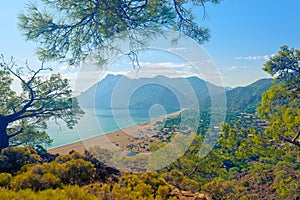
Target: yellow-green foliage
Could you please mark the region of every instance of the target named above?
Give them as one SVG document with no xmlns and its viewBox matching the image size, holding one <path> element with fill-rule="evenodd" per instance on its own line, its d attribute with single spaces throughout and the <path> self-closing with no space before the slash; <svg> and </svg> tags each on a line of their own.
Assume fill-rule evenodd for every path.
<svg viewBox="0 0 300 200">
<path fill-rule="evenodd" d="M 183 173 L 178 170 L 172 170 L 170 173 L 166 173 L 162 175 L 169 183 L 171 183 L 177 187 L 179 187 L 184 178 L 184 177 Z"/>
<path fill-rule="evenodd" d="M 12 175 L 8 173 L 0 173 L 0 187 L 7 187 L 9 185 L 12 178 Z"/>
<path fill-rule="evenodd" d="M 89 192 L 84 189 L 77 186 L 67 186 L 62 189 L 54 189 L 56 190 L 50 189 L 46 190 L 37 192 L 35 192 L 29 189 L 16 191 L 4 189 L 5 188 L 0 188 L 1 198 L 1 200 L 42 200 L 40 199 L 47 200 L 97 200 L 97 199 L 94 195 L 87 193 Z"/>
<path fill-rule="evenodd" d="M 189 191 L 195 192 L 199 191 L 199 183 L 197 181 L 190 179 L 187 177 L 185 177 L 182 182 L 181 185 L 182 188 L 186 190 L 191 190 Z"/>
<path fill-rule="evenodd" d="M 171 189 L 167 182 L 161 177 L 159 176 L 157 172 L 147 172 L 139 175 L 137 174 L 127 174 L 122 176 L 122 181 L 125 185 L 126 188 L 120 189 L 119 190 L 125 194 L 129 191 L 133 191 L 133 194 L 127 194 L 130 196 L 135 195 L 135 198 L 154 199 L 161 199 L 167 197 L 170 193 Z M 118 188 L 114 188 L 114 192 L 118 191 Z"/>
<path fill-rule="evenodd" d="M 236 187 L 236 183 L 232 181 L 229 181 L 220 179 L 216 179 L 204 185 L 202 188 L 203 191 L 208 193 L 211 197 L 213 199 L 239 199 L 235 194 L 237 193 L 238 189 L 242 189 L 243 188 Z"/>
<path fill-rule="evenodd" d="M 148 156 L 138 154 L 134 156 L 126 156 L 119 154 L 121 155 L 115 156 L 106 164 L 109 164 L 118 168 L 123 168 L 131 170 L 135 170 L 137 169 L 143 171 L 147 168 Z"/>
<path fill-rule="evenodd" d="M 114 200 L 115 198 L 111 191 L 111 186 L 108 184 L 93 183 L 86 186 L 83 186 L 83 188 L 87 190 L 91 194 L 92 194 L 98 198 L 98 199 L 109 200 Z"/>
<path fill-rule="evenodd" d="M 83 159 L 83 160 L 85 159 L 85 155 L 81 154 L 77 152 L 73 152 L 72 154 L 62 155 L 61 155 L 57 157 L 56 157 L 55 161 L 59 163 L 64 163 L 68 161 L 70 161 L 76 159 Z"/>
<path fill-rule="evenodd" d="M 10 147 L 3 149 L 0 154 L 0 172 L 16 173 L 22 166 L 29 164 L 33 164 L 38 162 L 41 161 L 41 157 L 39 156 L 34 148 L 30 147 Z"/>
<path fill-rule="evenodd" d="M 93 182 L 96 172 L 93 164 L 84 160 L 86 156 L 77 153 L 73 153 L 65 156 L 58 156 L 55 161 L 48 163 L 37 163 L 38 159 L 32 159 L 32 162 L 28 162 L 22 161 L 19 166 L 22 168 L 15 172 L 14 176 L 8 173 L 0 173 L 0 186 L 3 193 L 0 199 L 75 199 L 113 199 L 117 200 L 130 199 L 134 200 L 139 199 L 152 200 L 174 199 L 171 194 L 171 188 L 165 180 L 156 172 L 136 173 L 132 174 L 128 173 L 123 175 L 119 180 L 118 184 L 102 184 Z M 13 148 L 8 151 L 3 151 L 7 154 L 15 156 L 18 158 L 10 158 L 10 161 L 14 160 L 21 159 L 20 155 L 25 155 L 27 159 L 36 158 L 36 152 L 33 148 Z M 66 185 L 77 185 L 76 187 L 68 186 L 67 188 Z M 79 188 L 85 184 L 86 186 Z"/>
<path fill-rule="evenodd" d="M 140 179 L 147 184 L 151 185 L 151 187 L 155 190 L 156 190 L 160 187 L 158 186 L 168 186 L 168 184 L 162 177 L 161 178 L 157 172 L 152 172 L 148 171 L 150 172 L 146 172 L 142 174 L 141 173 Z"/>
<path fill-rule="evenodd" d="M 172 170 L 171 172 L 162 174 L 161 176 L 169 183 L 183 190 L 191 191 L 195 192 L 199 190 L 199 183 L 191 179 L 184 175 L 181 171 L 177 170 Z"/>
<path fill-rule="evenodd" d="M 150 144 L 149 149 L 151 152 L 154 152 L 160 149 L 161 149 L 167 145 L 167 143 L 154 141 L 154 142 Z"/>
<path fill-rule="evenodd" d="M 37 191 L 40 190 L 45 190 L 45 189 L 61 187 L 63 183 L 64 184 L 71 184 L 84 185 L 90 183 L 94 176 L 96 172 L 94 166 L 90 163 L 81 159 L 76 160 L 71 160 L 64 163 L 59 163 L 55 162 L 39 164 L 31 166 L 28 165 L 23 167 L 16 176 L 12 179 L 11 183 L 11 187 L 17 189 L 21 189 L 30 188 Z"/>
<path fill-rule="evenodd" d="M 79 160 L 71 160 L 65 163 L 64 164 L 67 170 L 67 172 L 66 174 L 68 178 L 68 182 L 71 184 L 84 185 L 88 183 L 92 180 L 95 175 L 96 171 L 93 164 L 89 162 L 85 161 L 81 159 L 77 159 Z"/>
<path fill-rule="evenodd" d="M 171 188 L 167 185 L 160 185 L 157 190 L 157 196 L 161 197 L 163 200 L 168 194 L 169 196 L 169 194 L 171 190 Z"/>
<path fill-rule="evenodd" d="M 299 197 L 300 195 L 300 181 L 299 183 L 300 175 L 300 170 L 298 170 L 298 173 L 291 173 L 292 171 L 289 163 L 283 162 L 279 162 L 276 166 L 274 173 L 274 180 L 271 186 L 273 190 L 274 188 L 279 197 L 284 198 L 288 198 L 293 199 L 294 195 Z"/>
<path fill-rule="evenodd" d="M 56 163 L 45 163 L 43 164 L 39 164 L 32 166 L 26 166 L 22 168 L 18 174 L 14 177 L 13 178 L 11 182 L 11 187 L 18 190 L 23 189 L 30 188 L 37 191 L 39 190 L 43 190 L 51 188 L 56 188 L 61 186 L 61 176 L 65 174 L 66 170 L 63 166 L 61 166 Z"/>
<path fill-rule="evenodd" d="M 119 183 L 112 185 L 95 183 L 83 187 L 86 189 L 92 194 L 96 196 L 100 199 L 104 199 L 108 200 L 112 199 L 117 200 L 125 200 L 123 199 L 132 200 L 138 200 L 136 199 L 145 200 L 161 200 L 170 198 L 175 199 L 170 195 L 171 191 L 171 188 L 164 179 L 159 176 L 157 172 L 148 172 L 141 174 L 124 174 L 121 178 Z"/>
</svg>

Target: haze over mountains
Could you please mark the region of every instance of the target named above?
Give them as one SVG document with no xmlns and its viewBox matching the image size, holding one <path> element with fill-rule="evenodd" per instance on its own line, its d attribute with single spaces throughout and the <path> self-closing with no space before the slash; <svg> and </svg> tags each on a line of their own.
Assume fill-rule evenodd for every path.
<svg viewBox="0 0 300 200">
<path fill-rule="evenodd" d="M 240 111 L 255 112 L 255 108 L 260 104 L 262 94 L 271 87 L 272 83 L 271 79 L 262 79 L 245 87 L 239 87 L 231 89 L 223 88 L 204 81 L 197 77 L 177 78 L 170 78 L 163 76 L 157 76 L 153 78 L 146 78 L 132 79 L 122 75 L 107 75 L 105 78 L 78 96 L 80 104 L 83 108 L 110 109 L 110 108 L 119 109 L 127 108 L 134 109 L 143 109 L 148 110 L 154 105 L 160 105 L 167 111 L 173 109 L 177 109 L 193 107 L 197 106 L 202 107 L 209 107 L 211 104 L 211 98 L 220 99 L 225 99 L 226 94 L 227 105 L 227 109 L 240 110 Z"/>
</svg>

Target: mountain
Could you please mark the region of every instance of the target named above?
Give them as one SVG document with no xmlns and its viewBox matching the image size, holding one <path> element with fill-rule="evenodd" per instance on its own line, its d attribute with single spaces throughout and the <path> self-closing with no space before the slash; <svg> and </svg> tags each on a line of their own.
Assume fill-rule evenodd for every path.
<svg viewBox="0 0 300 200">
<path fill-rule="evenodd" d="M 262 94 L 272 86 L 272 79 L 261 79 L 247 86 L 234 88 L 226 92 L 227 102 L 227 109 L 243 111 L 244 112 L 251 112 L 251 113 L 255 112 L 256 107 L 260 105 Z"/>
<path fill-rule="evenodd" d="M 217 101 L 221 99 L 220 94 L 224 93 L 224 88 L 205 82 L 197 77 L 179 78 L 170 78 L 163 76 L 157 76 L 153 78 L 146 78 L 132 79 L 122 75 L 107 75 L 105 78 L 84 92 L 78 97 L 81 107 L 86 108 L 106 109 L 113 108 L 121 109 L 124 108 L 149 110 L 152 106 L 157 104 L 163 107 L 166 111 L 174 109 L 195 107 L 199 102 L 199 105 L 204 107 L 209 106 L 211 97 Z M 230 109 L 234 109 L 244 111 L 248 110 L 252 112 L 254 108 L 260 104 L 262 93 L 268 89 L 272 84 L 270 79 L 263 79 L 245 87 L 239 87 L 228 90 L 226 88 L 227 108 Z"/>
<path fill-rule="evenodd" d="M 180 78 L 170 78 L 163 76 L 157 76 L 153 78 L 146 78 L 132 79 L 122 75 L 107 75 L 105 78 L 78 96 L 79 101 L 81 106 L 85 108 L 94 107 L 98 109 L 119 108 L 144 109 L 148 109 L 153 105 L 158 104 L 167 109 L 185 108 L 195 106 L 198 101 L 203 101 L 209 97 L 211 93 L 221 93 L 222 88 L 206 82 L 196 77 Z"/>
</svg>

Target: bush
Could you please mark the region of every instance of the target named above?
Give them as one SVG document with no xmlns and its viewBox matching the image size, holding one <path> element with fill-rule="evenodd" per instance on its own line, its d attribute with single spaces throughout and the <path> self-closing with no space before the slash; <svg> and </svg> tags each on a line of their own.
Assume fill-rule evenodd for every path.
<svg viewBox="0 0 300 200">
<path fill-rule="evenodd" d="M 81 185 L 85 185 L 91 182 L 94 177 L 95 177 L 96 173 L 96 169 L 95 169 L 93 164 L 89 162 L 85 161 L 81 159 L 77 159 L 79 160 L 71 160 L 65 163 L 64 164 L 67 170 L 68 171 L 66 171 L 67 183 Z"/>
<path fill-rule="evenodd" d="M 11 187 L 18 190 L 29 188 L 35 191 L 44 190 L 52 188 L 54 189 L 60 187 L 61 185 L 60 178 L 53 174 L 49 173 L 33 173 L 34 169 L 20 174 L 14 177 L 13 178 L 11 182 Z"/>
<path fill-rule="evenodd" d="M 166 198 L 167 194 L 168 196 L 169 194 L 171 191 L 171 190 L 170 186 L 166 185 L 161 185 L 158 187 L 157 194 L 157 195 L 163 199 Z"/>
<path fill-rule="evenodd" d="M 236 184 L 232 181 L 227 181 L 220 179 L 215 179 L 217 180 L 212 180 L 212 181 L 206 184 L 202 187 L 202 190 L 209 194 L 213 200 L 214 199 L 218 200 L 225 199 L 238 199 L 240 198 L 236 198 L 235 195 L 237 193 L 236 186 L 235 188 Z"/>
<path fill-rule="evenodd" d="M 147 184 L 149 184 L 155 191 L 158 190 L 159 186 L 167 186 L 169 187 L 167 182 L 161 177 L 160 178 L 157 172 L 146 172 L 142 174 L 141 173 L 140 179 Z"/>
<path fill-rule="evenodd" d="M 111 190 L 111 186 L 108 184 L 99 185 L 101 184 L 99 183 L 94 183 L 83 187 L 85 189 L 91 194 L 92 194 L 98 198 L 98 199 L 103 200 L 114 200 L 116 199 L 114 195 L 112 194 Z"/>
<path fill-rule="evenodd" d="M 177 187 L 178 188 L 180 188 L 181 184 L 184 179 L 184 177 L 183 173 L 177 170 L 172 170 L 171 172 L 167 173 L 161 175 L 167 182 Z"/>
<path fill-rule="evenodd" d="M 0 173 L 5 172 L 13 174 L 20 170 L 22 166 L 29 164 L 33 164 L 41 161 L 41 157 L 39 156 L 34 148 L 30 147 L 9 147 L 4 149 L 3 149 L 0 154 Z"/>
<path fill-rule="evenodd" d="M 54 189 L 62 186 L 62 184 L 69 184 L 85 185 L 91 182 L 94 176 L 95 176 L 96 170 L 92 164 L 88 162 L 81 159 L 76 160 L 72 160 L 62 164 L 55 162 L 39 164 L 31 166 L 28 165 L 23 167 L 15 177 L 13 177 L 11 184 L 12 187 L 19 190 L 22 189 L 30 188 L 36 191 L 49 189 L 50 188 Z"/>
<path fill-rule="evenodd" d="M 56 157 L 55 161 L 59 163 L 65 163 L 72 160 L 82 159 L 85 160 L 86 158 L 86 156 L 77 152 L 74 151 L 73 153 L 66 155 L 61 155 Z"/>
<path fill-rule="evenodd" d="M 123 195 L 124 195 L 129 199 L 157 199 L 155 200 L 165 199 L 170 195 L 171 189 L 170 185 L 161 177 L 159 175 L 157 172 L 146 172 L 142 174 L 126 174 L 121 177 L 122 181 L 120 185 L 118 183 L 114 186 L 112 191 L 115 195 L 116 199 L 122 199 Z"/>
<path fill-rule="evenodd" d="M 39 200 L 43 199 L 60 200 L 97 200 L 97 198 L 93 195 L 88 193 L 88 191 L 78 186 L 66 186 L 65 188 L 61 189 L 50 189 L 38 192 L 33 192 L 33 191 L 29 189 L 16 191 L 8 190 L 0 187 L 1 199 L 2 200 L 20 199 L 25 200 Z"/>
<path fill-rule="evenodd" d="M 0 173 L 0 187 L 8 187 L 12 178 L 12 175 L 8 173 Z"/>
<path fill-rule="evenodd" d="M 181 184 L 181 188 L 184 190 L 186 190 L 194 192 L 200 191 L 199 190 L 200 187 L 198 182 L 185 177 L 182 182 Z"/>
<path fill-rule="evenodd" d="M 75 200 L 97 200 L 97 198 L 93 195 L 88 193 L 88 191 L 84 189 L 79 187 L 80 186 L 66 186 L 63 190 L 59 191 L 61 192 L 68 198 L 66 199 Z"/>
</svg>

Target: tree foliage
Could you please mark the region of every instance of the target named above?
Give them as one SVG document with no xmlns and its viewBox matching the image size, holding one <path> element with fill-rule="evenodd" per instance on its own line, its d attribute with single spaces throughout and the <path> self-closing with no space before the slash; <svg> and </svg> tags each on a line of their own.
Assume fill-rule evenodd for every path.
<svg viewBox="0 0 300 200">
<path fill-rule="evenodd" d="M 46 128 L 47 126 L 46 121 L 50 119 L 65 121 L 69 128 L 73 127 L 83 112 L 78 105 L 77 99 L 72 97 L 72 92 L 67 79 L 63 79 L 60 74 L 50 74 L 52 75 L 43 74 L 44 71 L 51 70 L 42 65 L 39 69 L 34 70 L 27 65 L 24 67 L 18 67 L 13 58 L 7 63 L 2 55 L 1 57 L 0 66 L 1 81 L 0 82 L 0 94 L 1 98 L 0 103 L 0 149 L 6 148 L 9 144 L 9 139 L 23 133 L 23 137 L 19 137 L 17 144 L 26 143 L 28 144 L 27 136 L 31 134 L 40 134 L 43 138 L 46 135 L 35 128 Z M 18 93 L 11 88 L 13 82 L 13 78 L 20 82 L 21 86 L 20 93 Z M 46 136 L 46 141 L 50 142 Z"/>
<path fill-rule="evenodd" d="M 290 86 L 294 86 L 295 89 L 299 83 L 300 69 L 299 65 L 300 59 L 300 50 L 296 50 L 285 45 L 281 47 L 281 48 L 277 55 L 273 56 L 269 61 L 268 60 L 264 66 L 263 70 L 267 72 L 272 76 L 276 76 L 276 80 L 281 81 L 284 83 L 288 83 Z"/>
<path fill-rule="evenodd" d="M 12 170 L 6 171 L 0 171 L 0 190 L 5 194 L 1 194 L 1 199 L 17 198 L 24 199 L 22 194 L 26 193 L 30 199 L 39 199 L 45 196 L 49 199 L 54 199 L 55 195 L 59 199 L 89 199 L 88 196 L 92 199 L 147 199 L 159 200 L 168 199 L 180 199 L 180 195 L 179 190 L 173 187 L 188 190 L 192 189 L 198 192 L 198 183 L 190 179 L 179 172 L 174 171 L 162 175 L 156 172 L 134 173 L 128 173 L 124 172 L 123 175 L 102 174 L 102 177 L 97 176 L 97 172 L 104 169 L 103 163 L 99 165 L 92 158 L 88 153 L 84 155 L 74 152 L 68 155 L 57 156 L 54 161 L 44 160 L 40 160 L 40 162 L 24 162 L 22 161 L 36 156 L 36 151 L 31 147 L 9 147 L 1 152 L 10 152 L 11 162 L 21 163 L 11 174 Z M 189 197 L 197 197 L 197 194 L 189 193 Z M 84 194 L 87 198 L 82 198 Z M 23 157 L 18 155 L 25 155 Z"/>
<path fill-rule="evenodd" d="M 37 163 L 41 161 L 41 157 L 37 154 L 36 150 L 31 147 L 7 147 L 9 148 L 3 149 L 0 153 L 0 172 L 5 172 L 13 174 L 20 170 L 24 165 Z"/>
<path fill-rule="evenodd" d="M 300 50 L 289 49 L 288 46 L 282 46 L 280 51 L 265 64 L 263 69 L 273 76 L 275 76 L 275 81 L 279 82 L 262 95 L 262 103 L 258 110 L 260 116 L 270 122 L 271 122 L 271 126 L 266 131 L 275 139 L 279 139 L 291 143 L 300 147 L 299 137 L 300 135 L 300 87 Z"/>
<path fill-rule="evenodd" d="M 209 29 L 205 27 L 201 27 L 195 20 L 193 9 L 203 7 L 203 17 L 206 13 L 204 5 L 208 2 L 219 4 L 220 0 L 191 0 L 187 1 L 179 0 L 113 0 L 115 1 L 107 0 L 67 0 L 63 1 L 57 0 L 42 0 L 43 7 L 30 3 L 24 12 L 19 15 L 19 27 L 27 39 L 38 42 L 42 45 L 37 52 L 42 60 L 49 60 L 56 59 L 67 61 L 71 64 L 77 63 L 83 60 L 93 52 L 98 52 L 93 55 L 97 57 L 98 61 L 106 58 L 100 52 L 107 50 L 118 50 L 117 46 L 111 43 L 116 39 L 121 39 L 128 37 L 130 41 L 129 47 L 131 56 L 136 56 L 135 49 L 148 40 L 152 39 L 161 34 L 164 29 L 170 29 L 191 37 L 201 44 L 209 39 Z"/>
<path fill-rule="evenodd" d="M 27 146 L 37 147 L 39 145 L 43 146 L 43 147 L 51 145 L 53 141 L 50 137 L 46 132 L 47 131 L 37 130 L 33 127 L 35 126 L 31 126 L 25 125 L 23 127 L 23 131 L 22 133 L 11 138 L 10 143 L 13 144 L 21 144 Z"/>
</svg>

